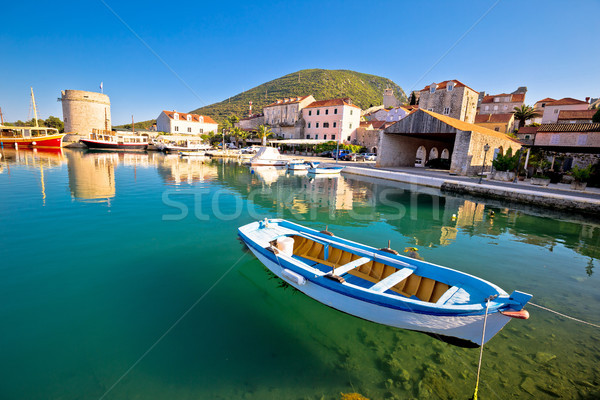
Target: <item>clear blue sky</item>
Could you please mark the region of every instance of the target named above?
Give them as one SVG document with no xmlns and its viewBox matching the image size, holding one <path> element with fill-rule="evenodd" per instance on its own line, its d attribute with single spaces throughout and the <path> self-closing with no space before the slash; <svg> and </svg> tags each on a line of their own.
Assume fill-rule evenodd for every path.
<svg viewBox="0 0 600 400">
<path fill-rule="evenodd" d="M 113 124 L 128 123 L 133 113 L 137 121 L 156 118 L 162 109 L 190 110 L 219 101 L 270 80 L 301 69 L 312 68 L 347 69 L 388 77 L 407 91 L 448 79 L 457 79 L 477 90 L 491 93 L 512 92 L 519 86 L 528 86 L 527 104 L 546 97 L 600 97 L 600 49 L 597 33 L 600 4 L 599 0 L 557 1 L 480 0 L 476 1 L 302 1 L 268 2 L 253 1 L 203 2 L 126 1 L 104 0 L 170 68 L 166 66 L 99 0 L 55 1 L 6 2 L 1 6 L 0 47 L 1 58 L 0 105 L 7 121 L 30 119 L 29 87 L 34 86 L 40 119 L 52 115 L 62 117 L 61 104 L 56 101 L 63 89 L 98 91 L 101 80 L 112 103 Z M 470 31 L 440 62 L 436 63 L 471 27 Z M 491 10 L 477 25 L 472 26 L 493 6 Z"/>
</svg>

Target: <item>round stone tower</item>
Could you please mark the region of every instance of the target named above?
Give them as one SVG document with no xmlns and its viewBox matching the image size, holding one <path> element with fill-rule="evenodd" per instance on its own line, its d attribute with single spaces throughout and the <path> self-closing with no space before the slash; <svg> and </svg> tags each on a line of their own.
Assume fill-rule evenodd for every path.
<svg viewBox="0 0 600 400">
<path fill-rule="evenodd" d="M 75 90 L 63 90 L 61 94 L 64 124 L 66 133 L 76 133 L 83 136 L 89 136 L 93 129 L 104 130 L 111 130 L 110 100 L 108 96 L 100 93 Z"/>
</svg>

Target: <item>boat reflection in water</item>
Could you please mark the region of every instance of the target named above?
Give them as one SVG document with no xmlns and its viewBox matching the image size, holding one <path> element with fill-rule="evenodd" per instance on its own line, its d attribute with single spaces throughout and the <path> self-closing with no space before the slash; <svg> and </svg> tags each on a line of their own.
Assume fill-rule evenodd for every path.
<svg viewBox="0 0 600 400">
<path fill-rule="evenodd" d="M 287 170 L 285 166 L 255 166 L 250 168 L 250 173 L 255 175 L 263 183 L 267 186 L 271 186 L 273 184 L 278 181 L 279 178 L 284 176 Z"/>
<path fill-rule="evenodd" d="M 193 157 L 181 157 L 178 155 L 166 155 L 164 156 L 156 154 L 154 159 L 156 162 L 156 167 L 159 174 L 167 184 L 174 185 L 201 183 L 208 182 L 217 179 L 218 176 L 216 164 L 211 163 L 210 158 L 201 156 Z"/>
</svg>

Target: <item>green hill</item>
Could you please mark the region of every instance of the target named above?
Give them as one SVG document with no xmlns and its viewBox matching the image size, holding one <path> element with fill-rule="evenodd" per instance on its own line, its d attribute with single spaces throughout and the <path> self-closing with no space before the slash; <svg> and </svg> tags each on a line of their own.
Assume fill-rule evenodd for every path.
<svg viewBox="0 0 600 400">
<path fill-rule="evenodd" d="M 261 113 L 263 106 L 271 103 L 278 99 L 287 97 L 313 95 L 316 100 L 322 100 L 341 97 L 350 97 L 354 103 L 364 109 L 382 104 L 383 94 L 384 89 L 389 88 L 393 89 L 396 96 L 401 102 L 406 102 L 406 96 L 402 88 L 387 78 L 346 70 L 309 69 L 292 73 L 265 83 L 220 102 L 189 111 L 193 113 L 210 116 L 222 125 L 226 117 L 234 114 L 241 118 L 248 114 L 248 102 L 253 101 L 253 113 Z M 137 127 L 150 126 L 153 121 L 144 121 L 136 124 Z"/>
</svg>

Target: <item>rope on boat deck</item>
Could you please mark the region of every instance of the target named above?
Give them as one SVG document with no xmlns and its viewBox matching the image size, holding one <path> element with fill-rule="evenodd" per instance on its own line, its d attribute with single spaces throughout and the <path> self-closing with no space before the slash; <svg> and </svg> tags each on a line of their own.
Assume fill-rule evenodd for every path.
<svg viewBox="0 0 600 400">
<path fill-rule="evenodd" d="M 549 312 L 556 314 L 565 318 L 570 319 L 574 321 L 589 325 L 593 327 L 600 328 L 600 325 L 581 320 L 561 313 L 548 308 L 531 302 L 526 303 L 533 306 L 534 306 Z"/>
</svg>

